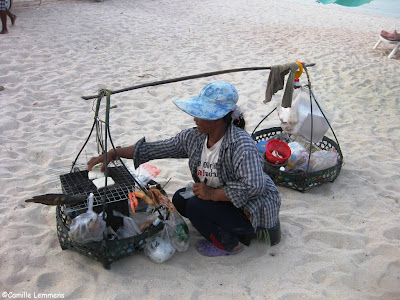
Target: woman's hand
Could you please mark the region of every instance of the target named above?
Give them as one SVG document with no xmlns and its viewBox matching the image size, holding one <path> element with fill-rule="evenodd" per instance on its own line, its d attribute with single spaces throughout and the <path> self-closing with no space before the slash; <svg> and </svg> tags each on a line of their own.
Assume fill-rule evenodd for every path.
<svg viewBox="0 0 400 300">
<path fill-rule="evenodd" d="M 213 188 L 207 185 L 203 182 L 199 182 L 201 183 L 194 183 L 193 188 L 193 193 L 199 198 L 203 200 L 218 201 L 230 201 L 230 200 L 226 195 L 223 188 Z"/>
<path fill-rule="evenodd" d="M 104 154 L 99 156 L 91 158 L 87 163 L 88 172 L 89 171 L 91 171 L 94 166 L 100 163 L 104 163 L 103 164 L 101 168 L 101 172 L 104 172 L 105 170 L 105 166 L 104 162 L 105 158 L 105 155 Z M 112 150 L 107 153 L 107 165 L 113 160 L 115 156 L 112 154 L 115 154 L 114 150 Z"/>
<path fill-rule="evenodd" d="M 134 146 L 132 145 L 133 146 L 122 147 L 124 148 L 119 147 L 119 146 L 114 149 L 109 150 L 107 153 L 107 165 L 113 160 L 117 159 L 118 157 L 132 159 L 133 157 L 134 150 Z M 88 171 L 91 171 L 94 166 L 100 163 L 103 163 L 101 170 L 101 172 L 105 172 L 105 166 L 104 161 L 105 159 L 104 154 L 100 155 L 101 156 L 91 158 L 87 163 Z"/>
<path fill-rule="evenodd" d="M 193 193 L 199 198 L 205 200 L 213 200 L 214 188 L 211 187 L 202 182 L 198 183 L 194 183 L 193 188 Z"/>
</svg>

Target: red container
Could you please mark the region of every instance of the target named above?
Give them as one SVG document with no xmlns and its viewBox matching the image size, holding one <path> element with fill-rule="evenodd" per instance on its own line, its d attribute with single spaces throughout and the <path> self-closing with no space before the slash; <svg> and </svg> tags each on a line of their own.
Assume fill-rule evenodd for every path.
<svg viewBox="0 0 400 300">
<path fill-rule="evenodd" d="M 281 164 L 288 160 L 291 154 L 291 150 L 289 146 L 284 142 L 280 140 L 276 139 L 275 139 L 268 141 L 266 148 L 266 158 L 270 163 L 277 164 Z M 278 157 L 272 154 L 275 150 L 281 157 Z"/>
</svg>

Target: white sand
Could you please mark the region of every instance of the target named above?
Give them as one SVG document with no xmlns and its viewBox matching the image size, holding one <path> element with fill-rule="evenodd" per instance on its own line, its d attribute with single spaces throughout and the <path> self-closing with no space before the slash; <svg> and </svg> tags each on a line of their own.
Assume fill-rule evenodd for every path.
<svg viewBox="0 0 400 300">
<path fill-rule="evenodd" d="M 1 113 L 0 124 L 0 229 L 0 290 L 16 294 L 61 294 L 67 299 L 271 299 L 400 299 L 400 293 L 400 152 L 400 52 L 389 61 L 391 46 L 383 44 L 376 50 L 372 50 L 381 29 L 394 30 L 400 19 L 352 13 L 317 4 L 309 6 L 281 0 L 165 0 L 43 1 L 40 6 L 35 2 L 15 3 L 13 12 L 18 16 L 16 27 L 9 26 L 9 35 L 0 36 L 0 84 L 6 88 L 0 94 Z M 67 171 L 89 132 L 93 118 L 91 101 L 84 101 L 79 96 L 95 94 L 98 88 L 118 89 L 152 81 L 233 68 L 264 66 L 291 62 L 295 60 L 317 64 L 309 70 L 315 91 L 335 115 L 332 124 L 344 154 L 345 164 L 336 181 L 303 193 L 280 187 L 282 195 L 281 220 L 283 237 L 280 244 L 271 248 L 256 241 L 241 254 L 230 257 L 206 258 L 197 253 L 193 245 L 200 236 L 190 224 L 191 243 L 187 252 L 177 254 L 164 264 L 157 264 L 141 253 L 113 263 L 110 270 L 104 270 L 101 264 L 72 251 L 62 251 L 57 240 L 55 208 L 23 202 L 30 196 L 59 191 L 58 176 Z M 138 90 L 112 96 L 112 103 L 119 105 L 111 114 L 111 129 L 116 145 L 130 145 L 143 136 L 153 140 L 168 137 L 194 124 L 192 119 L 177 109 L 171 100 L 196 95 L 207 81 L 218 79 L 229 81 L 236 85 L 240 95 L 240 104 L 246 109 L 247 129 L 250 133 L 262 118 L 274 107 L 275 103 L 262 104 L 269 71 L 257 71 L 205 78 Z M 152 162 L 162 170 L 162 178 L 173 177 L 166 189 L 170 196 L 190 180 L 186 161 L 161 160 Z M 261 127 L 266 128 L 279 123 L 274 114 Z"/>
</svg>

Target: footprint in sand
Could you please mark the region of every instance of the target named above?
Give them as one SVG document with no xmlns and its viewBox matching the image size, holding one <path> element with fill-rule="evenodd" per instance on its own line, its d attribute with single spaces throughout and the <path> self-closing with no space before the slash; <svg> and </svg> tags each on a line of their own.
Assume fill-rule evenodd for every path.
<svg viewBox="0 0 400 300">
<path fill-rule="evenodd" d="M 327 244 L 334 248 L 351 250 L 358 249 L 363 249 L 366 243 L 365 238 L 359 235 L 351 234 L 346 234 L 338 232 L 332 231 L 315 231 L 310 233 L 305 237 L 305 241 L 308 242 L 312 241 Z"/>
<path fill-rule="evenodd" d="M 400 240 L 400 227 L 396 227 L 394 228 L 389 229 L 385 231 L 384 232 L 383 234 L 387 239 L 392 240 Z"/>
<path fill-rule="evenodd" d="M 400 284 L 399 286 L 400 278 L 400 261 L 396 261 L 389 264 L 382 276 L 377 280 L 377 284 L 385 291 L 397 293 L 397 295 L 399 295 L 400 289 Z"/>
</svg>

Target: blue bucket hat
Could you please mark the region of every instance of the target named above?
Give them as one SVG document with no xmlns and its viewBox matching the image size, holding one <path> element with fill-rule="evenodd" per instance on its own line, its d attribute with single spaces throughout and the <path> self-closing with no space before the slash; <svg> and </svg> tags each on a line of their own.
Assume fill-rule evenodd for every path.
<svg viewBox="0 0 400 300">
<path fill-rule="evenodd" d="M 198 97 L 179 100 L 173 100 L 173 103 L 177 105 L 183 111 L 194 117 L 205 120 L 217 120 L 223 117 L 235 109 L 238 99 L 238 95 L 237 91 L 233 85 L 227 82 L 221 81 L 216 81 L 208 84 L 202 89 Z"/>
</svg>

